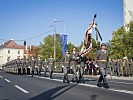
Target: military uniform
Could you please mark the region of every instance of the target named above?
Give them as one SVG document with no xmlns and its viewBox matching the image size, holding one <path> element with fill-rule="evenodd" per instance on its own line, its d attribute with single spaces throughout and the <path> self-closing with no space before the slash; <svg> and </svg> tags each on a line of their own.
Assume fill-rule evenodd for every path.
<svg viewBox="0 0 133 100">
<path fill-rule="evenodd" d="M 42 63 L 42 67 L 44 71 L 44 76 L 46 76 L 46 74 L 48 71 L 48 66 L 46 58 Z"/>
<path fill-rule="evenodd" d="M 32 77 L 33 77 L 35 69 L 35 66 L 36 60 L 32 57 L 31 61 L 30 59 L 30 64 Z"/>
<path fill-rule="evenodd" d="M 85 83 L 84 78 L 84 77 L 83 74 L 84 76 L 84 71 L 87 59 L 86 56 L 81 57 L 83 56 L 80 57 L 80 61 L 79 74 L 79 82 Z"/>
<path fill-rule="evenodd" d="M 78 81 L 79 83 L 77 72 L 77 66 L 79 58 L 79 54 L 80 53 L 76 52 L 76 47 L 75 50 L 74 49 L 70 56 L 70 66 L 72 67 L 73 73 L 72 82 L 73 82 L 75 78 L 78 84 Z"/>
<path fill-rule="evenodd" d="M 54 69 L 54 60 L 51 55 L 50 57 L 47 61 L 49 72 L 50 76 L 49 74 L 49 77 L 52 78 L 52 74 Z"/>
<path fill-rule="evenodd" d="M 70 68 L 70 56 L 67 51 L 63 56 L 62 60 L 63 70 L 64 75 L 63 82 L 64 84 L 67 80 L 67 83 L 69 83 L 68 74 L 68 72 Z"/>
<path fill-rule="evenodd" d="M 102 43 L 101 47 L 102 47 L 102 50 L 98 50 L 96 54 L 96 62 L 99 67 L 100 70 L 100 76 L 97 85 L 98 87 L 101 87 L 102 85 L 101 83 L 103 81 L 103 87 L 108 88 L 109 86 L 108 86 L 108 83 L 106 82 L 106 77 L 107 75 L 106 76 L 107 64 L 108 64 L 108 52 L 105 50 L 106 44 Z M 105 47 L 104 46 L 105 46 Z M 104 49 L 103 49 L 104 48 Z"/>
<path fill-rule="evenodd" d="M 36 64 L 38 68 L 38 75 L 41 76 L 42 64 L 42 62 L 40 58 L 39 57 L 36 61 Z"/>
</svg>

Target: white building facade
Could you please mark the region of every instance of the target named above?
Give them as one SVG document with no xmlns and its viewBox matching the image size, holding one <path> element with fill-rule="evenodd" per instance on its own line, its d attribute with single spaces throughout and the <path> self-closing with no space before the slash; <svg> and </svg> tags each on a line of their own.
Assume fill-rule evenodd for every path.
<svg viewBox="0 0 133 100">
<path fill-rule="evenodd" d="M 124 25 L 125 27 L 128 23 L 129 24 L 130 21 L 133 21 L 133 0 L 123 0 L 123 7 L 124 21 Z"/>
<path fill-rule="evenodd" d="M 24 57 L 24 47 L 20 45 L 18 45 L 12 40 L 9 41 L 4 44 L 0 46 L 0 66 L 1 66 L 9 61 L 19 58 L 20 58 L 20 59 Z"/>
</svg>

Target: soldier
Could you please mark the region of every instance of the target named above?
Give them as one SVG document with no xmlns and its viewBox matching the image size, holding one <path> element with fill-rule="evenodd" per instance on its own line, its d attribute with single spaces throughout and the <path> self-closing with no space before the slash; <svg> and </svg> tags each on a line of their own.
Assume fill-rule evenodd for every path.
<svg viewBox="0 0 133 100">
<path fill-rule="evenodd" d="M 52 75 L 54 67 L 54 59 L 51 54 L 50 57 L 47 61 L 49 72 L 50 76 L 49 74 L 49 77 L 52 78 Z"/>
<path fill-rule="evenodd" d="M 20 64 L 21 62 L 19 57 L 16 61 L 16 63 L 18 71 L 18 75 L 21 75 L 21 68 Z"/>
<path fill-rule="evenodd" d="M 25 65 L 27 74 L 29 75 L 30 73 L 30 63 L 29 59 L 26 59 Z"/>
<path fill-rule="evenodd" d="M 80 56 L 80 66 L 79 70 L 80 68 L 79 73 L 80 71 L 79 76 L 79 82 L 85 83 L 84 78 L 83 74 L 84 76 L 84 71 L 87 60 L 86 56 Z"/>
<path fill-rule="evenodd" d="M 104 43 L 102 43 L 101 46 L 102 49 L 97 51 L 96 56 L 96 62 L 99 67 L 100 71 L 100 75 L 97 85 L 99 87 L 101 87 L 102 85 L 101 81 L 102 82 L 103 81 L 103 87 L 105 88 L 109 88 L 108 83 L 106 81 L 106 75 L 107 77 L 106 72 L 108 60 L 108 52 L 106 50 L 106 44 Z"/>
<path fill-rule="evenodd" d="M 77 66 L 79 58 L 79 54 L 76 50 L 76 47 L 74 47 L 72 52 L 70 56 L 70 66 L 72 66 L 73 73 L 72 82 L 73 82 L 75 78 L 78 84 L 78 81 L 79 83 L 77 72 Z"/>
<path fill-rule="evenodd" d="M 47 71 L 48 73 L 48 67 L 46 58 L 42 63 L 42 67 L 44 71 L 44 76 L 46 76 Z"/>
<path fill-rule="evenodd" d="M 68 51 L 67 50 L 63 56 L 62 60 L 63 70 L 64 75 L 63 82 L 64 84 L 67 80 L 67 83 L 69 83 L 68 74 L 68 72 L 70 68 L 70 56 Z"/>
<path fill-rule="evenodd" d="M 37 60 L 36 59 L 36 64 L 38 68 L 39 72 L 38 70 L 38 75 L 41 76 L 42 64 L 42 62 L 39 56 Z"/>
<path fill-rule="evenodd" d="M 35 69 L 35 65 L 36 61 L 33 56 L 30 61 L 31 72 L 32 76 L 33 77 Z"/>
<path fill-rule="evenodd" d="M 127 74 L 128 66 L 128 62 L 127 64 L 128 60 L 126 56 L 125 58 L 124 56 L 122 65 L 123 69 L 123 75 L 126 76 L 127 76 L 128 72 Z"/>
</svg>

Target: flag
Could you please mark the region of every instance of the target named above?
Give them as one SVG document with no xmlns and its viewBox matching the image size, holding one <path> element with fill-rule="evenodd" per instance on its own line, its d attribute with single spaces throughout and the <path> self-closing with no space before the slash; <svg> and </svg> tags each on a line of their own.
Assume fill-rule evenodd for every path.
<svg viewBox="0 0 133 100">
<path fill-rule="evenodd" d="M 62 47 L 62 54 L 64 54 L 67 48 L 67 35 L 61 35 L 61 39 Z"/>
</svg>

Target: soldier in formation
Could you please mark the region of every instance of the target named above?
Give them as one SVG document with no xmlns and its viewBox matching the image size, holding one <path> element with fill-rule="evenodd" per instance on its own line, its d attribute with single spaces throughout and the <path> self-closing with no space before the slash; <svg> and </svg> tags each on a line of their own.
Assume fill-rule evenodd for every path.
<svg viewBox="0 0 133 100">
<path fill-rule="evenodd" d="M 67 50 L 63 56 L 62 60 L 63 70 L 64 75 L 63 79 L 63 83 L 67 83 L 65 82 L 69 83 L 68 74 L 70 67 L 70 56 L 68 51 Z"/>
<path fill-rule="evenodd" d="M 49 57 L 47 61 L 49 71 L 49 75 L 50 73 L 49 77 L 52 78 L 53 71 L 54 69 L 54 57 L 53 59 L 52 55 L 50 55 L 50 59 Z"/>
</svg>

